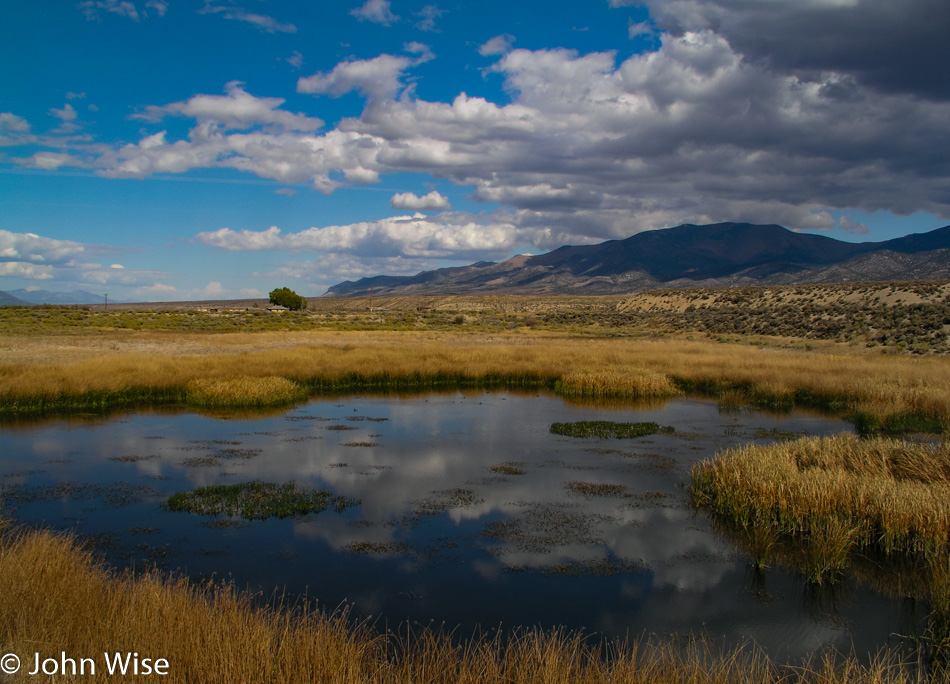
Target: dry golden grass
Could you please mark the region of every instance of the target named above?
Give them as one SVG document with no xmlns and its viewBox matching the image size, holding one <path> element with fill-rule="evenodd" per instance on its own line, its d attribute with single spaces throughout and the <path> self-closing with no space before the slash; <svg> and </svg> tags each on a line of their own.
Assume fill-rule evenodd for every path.
<svg viewBox="0 0 950 684">
<path fill-rule="evenodd" d="M 781 534 L 800 539 L 805 545 L 806 573 L 816 582 L 847 567 L 849 553 L 857 547 L 872 552 L 928 559 L 939 569 L 950 557 L 950 443 L 922 444 L 881 438 L 862 440 L 849 434 L 823 438 L 803 438 L 795 441 L 763 446 L 755 445 L 722 451 L 715 459 L 694 465 L 692 489 L 696 502 L 743 528 L 777 529 Z"/>
<path fill-rule="evenodd" d="M 719 653 L 704 640 L 640 642 L 633 646 L 610 645 L 607 651 L 575 634 L 526 630 L 508 638 L 483 636 L 460 640 L 430 629 L 414 634 L 378 634 L 366 625 L 355 625 L 342 613 L 327 616 L 300 608 L 257 608 L 250 599 L 227 588 L 197 587 L 183 580 L 164 579 L 155 575 L 121 576 L 106 571 L 66 537 L 40 531 L 4 533 L 0 541 L 0 650 L 18 655 L 26 667 L 10 681 L 32 681 L 27 672 L 37 651 L 44 657 L 99 658 L 95 676 L 83 676 L 80 681 L 108 681 L 101 653 L 136 652 L 142 657 L 168 660 L 167 683 L 200 682 L 207 684 L 243 682 L 464 683 L 549 684 L 554 682 L 656 684 L 754 684 L 812 682 L 863 684 L 888 684 L 907 681 L 908 672 L 886 656 L 865 667 L 853 659 L 828 659 L 804 667 L 776 666 L 752 646 Z"/>
<path fill-rule="evenodd" d="M 622 370 L 608 370 L 589 372 L 572 371 L 564 374 L 556 386 L 557 391 L 565 396 L 578 397 L 611 397 L 658 398 L 678 396 L 683 393 L 668 376 L 645 368 Z"/>
<path fill-rule="evenodd" d="M 0 338 L 0 409 L 42 407 L 54 399 L 68 406 L 69 398 L 97 392 L 107 404 L 111 395 L 183 401 L 190 381 L 279 377 L 314 390 L 412 386 L 423 387 L 465 382 L 562 385 L 566 391 L 638 396 L 671 392 L 676 386 L 711 391 L 736 391 L 742 400 L 763 400 L 769 405 L 817 405 L 887 417 L 914 414 L 950 424 L 950 360 L 938 357 L 918 358 L 858 352 L 846 347 L 811 352 L 722 344 L 708 340 L 666 339 L 580 339 L 554 335 L 506 335 L 393 332 L 338 332 L 227 334 L 122 333 L 107 349 L 99 337 L 64 337 L 58 347 L 54 339 L 42 338 L 32 347 L 21 338 Z"/>
<path fill-rule="evenodd" d="M 191 405 L 214 408 L 228 407 L 267 406 L 283 405 L 303 398 L 307 395 L 303 388 L 294 382 L 283 377 L 273 376 L 257 377 L 239 376 L 228 378 L 198 378 L 190 380 L 186 385 L 187 401 Z"/>
</svg>

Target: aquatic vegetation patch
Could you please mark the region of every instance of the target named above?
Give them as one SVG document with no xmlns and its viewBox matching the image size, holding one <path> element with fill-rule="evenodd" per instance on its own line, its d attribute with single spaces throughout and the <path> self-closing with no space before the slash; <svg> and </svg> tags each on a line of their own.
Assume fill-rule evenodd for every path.
<svg viewBox="0 0 950 684">
<path fill-rule="evenodd" d="M 152 454 L 148 455 L 121 455 L 108 457 L 108 460 L 124 463 L 133 463 L 158 458 L 158 454 Z"/>
<path fill-rule="evenodd" d="M 626 488 L 624 485 L 609 483 L 599 483 L 580 481 L 570 481 L 564 484 L 569 492 L 586 498 L 599 497 L 623 497 L 627 496 Z"/>
<path fill-rule="evenodd" d="M 69 481 L 64 481 L 50 485 L 23 485 L 11 487 L 4 490 L 2 499 L 7 503 L 30 503 L 40 501 L 68 500 L 75 501 L 101 501 L 110 506 L 123 506 L 141 502 L 145 497 L 154 496 L 157 492 L 153 488 L 121 482 L 114 482 L 106 485 L 89 483 L 76 483 Z"/>
<path fill-rule="evenodd" d="M 416 507 L 414 511 L 415 515 L 438 515 L 451 508 L 461 508 L 473 506 L 483 502 L 472 490 L 460 488 L 440 490 L 432 492 L 432 496 L 415 502 Z"/>
<path fill-rule="evenodd" d="M 597 437 L 604 438 L 616 438 L 620 439 L 633 438 L 656 434 L 670 434 L 674 432 L 674 428 L 660 425 L 654 422 L 623 423 L 607 421 L 577 421 L 564 423 L 553 423 L 550 427 L 550 432 L 559 435 L 581 438 Z"/>
<path fill-rule="evenodd" d="M 297 487 L 296 483 L 277 484 L 259 481 L 204 487 L 188 492 L 177 493 L 168 498 L 166 505 L 170 511 L 179 511 L 205 515 L 228 515 L 250 520 L 262 520 L 274 517 L 282 518 L 314 514 L 330 508 L 338 512 L 358 504 L 358 500 L 333 495 L 329 492 Z"/>
<path fill-rule="evenodd" d="M 578 544 L 598 544 L 603 543 L 595 534 L 597 524 L 605 519 L 603 516 L 581 513 L 568 506 L 532 504 L 524 502 L 525 513 L 507 519 L 488 522 L 480 533 L 482 538 L 500 543 L 502 545 L 492 550 L 497 554 L 502 555 L 513 550 L 518 550 L 541 554 L 549 553 L 562 546 Z"/>
<path fill-rule="evenodd" d="M 199 378 L 189 381 L 186 386 L 186 399 L 188 404 L 208 408 L 227 408 L 283 406 L 306 398 L 307 393 L 300 385 L 286 378 L 275 376 L 255 377 L 239 376 L 228 378 Z"/>
<path fill-rule="evenodd" d="M 223 465 L 223 461 L 220 460 L 211 456 L 198 456 L 185 459 L 179 463 L 186 467 L 192 468 L 197 467 L 218 467 Z"/>
<path fill-rule="evenodd" d="M 506 462 L 494 465 L 488 468 L 493 472 L 505 475 L 510 475 L 515 476 L 520 475 L 524 475 L 526 471 L 522 467 L 523 463 L 512 461 Z"/>
<path fill-rule="evenodd" d="M 348 544 L 343 548 L 350 553 L 363 555 L 384 556 L 401 555 L 407 552 L 409 548 L 405 543 L 399 542 L 387 542 L 383 543 L 367 541 L 360 541 Z"/>
</svg>

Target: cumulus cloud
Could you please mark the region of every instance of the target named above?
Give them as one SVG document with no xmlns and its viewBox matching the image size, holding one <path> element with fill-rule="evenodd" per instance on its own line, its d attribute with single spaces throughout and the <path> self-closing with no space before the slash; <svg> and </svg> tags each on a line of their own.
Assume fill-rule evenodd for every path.
<svg viewBox="0 0 950 684">
<path fill-rule="evenodd" d="M 950 72 L 950 54 L 945 45 L 945 27 L 950 25 L 950 4 L 931 0 L 904 0 L 897 11 L 892 0 L 811 0 L 804 2 L 749 2 L 745 0 L 648 0 L 636 3 L 620 0 L 611 0 L 611 5 L 646 4 L 658 27 L 680 37 L 691 31 L 712 30 L 729 42 L 737 51 L 752 60 L 762 60 L 775 70 L 794 74 L 803 79 L 820 79 L 823 71 L 847 74 L 860 84 L 891 93 L 908 93 L 939 100 L 950 100 L 950 81 L 938 75 Z"/>
<path fill-rule="evenodd" d="M 30 128 L 29 124 L 25 119 L 10 112 L 0 112 L 0 132 L 9 132 L 24 133 L 29 132 Z"/>
<path fill-rule="evenodd" d="M 358 8 L 351 10 L 350 14 L 361 21 L 368 21 L 384 25 L 388 27 L 400 19 L 391 11 L 390 0 L 367 0 L 366 3 Z"/>
<path fill-rule="evenodd" d="M 36 280 L 48 280 L 54 278 L 52 267 L 28 263 L 11 261 L 0 261 L 0 276 L 10 276 Z"/>
<path fill-rule="evenodd" d="M 28 144 L 36 139 L 30 133 L 30 126 L 27 120 L 10 112 L 0 112 L 0 147 L 16 146 Z"/>
<path fill-rule="evenodd" d="M 370 98 L 381 98 L 392 97 L 402 89 L 401 79 L 403 72 L 411 66 L 412 60 L 407 57 L 384 54 L 372 59 L 345 61 L 338 64 L 329 72 L 321 72 L 298 80 L 297 91 L 301 93 L 316 94 L 326 94 L 337 97 L 356 90 Z"/>
<path fill-rule="evenodd" d="M 447 210 L 451 208 L 448 198 L 447 198 L 436 191 L 432 191 L 421 197 L 420 197 L 411 192 L 395 194 L 390 201 L 390 206 L 399 209 L 418 211 L 423 210 Z"/>
<path fill-rule="evenodd" d="M 87 165 L 82 159 L 69 153 L 40 151 L 27 158 L 22 158 L 14 160 L 23 165 L 29 167 L 52 171 L 64 166 L 82 167 Z"/>
<path fill-rule="evenodd" d="M 144 112 L 132 116 L 134 118 L 156 123 L 167 116 L 183 116 L 196 119 L 199 125 L 210 123 L 229 129 L 245 129 L 260 125 L 275 125 L 287 130 L 296 131 L 313 131 L 323 126 L 323 120 L 279 109 L 286 101 L 281 98 L 256 97 L 244 91 L 242 82 L 234 81 L 225 85 L 226 96 L 197 95 L 186 101 L 173 103 L 162 106 L 147 106 Z"/>
<path fill-rule="evenodd" d="M 42 264 L 60 264 L 66 262 L 82 255 L 86 249 L 83 244 L 68 240 L 61 240 L 43 237 L 33 233 L 16 233 L 5 230 L 0 230 L 0 262 L 28 262 Z"/>
<path fill-rule="evenodd" d="M 391 257 L 400 256 L 434 258 L 453 256 L 496 254 L 502 256 L 527 237 L 512 223 L 481 221 L 471 215 L 446 213 L 431 217 L 417 213 L 412 215 L 395 216 L 375 221 L 310 228 L 301 232 L 284 234 L 278 227 L 273 226 L 263 231 L 220 229 L 216 231 L 199 233 L 195 238 L 203 244 L 234 251 L 276 249 L 295 251 L 340 252 L 372 257 Z"/>
<path fill-rule="evenodd" d="M 493 37 L 479 47 L 478 51 L 481 56 L 488 56 L 500 55 L 509 51 L 515 39 L 511 34 L 503 34 Z"/>
</svg>

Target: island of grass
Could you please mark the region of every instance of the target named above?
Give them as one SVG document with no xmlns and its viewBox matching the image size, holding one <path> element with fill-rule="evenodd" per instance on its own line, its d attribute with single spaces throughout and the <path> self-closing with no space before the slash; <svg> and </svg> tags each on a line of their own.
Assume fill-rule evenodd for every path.
<svg viewBox="0 0 950 684">
<path fill-rule="evenodd" d="M 674 432 L 674 428 L 667 426 L 662 426 L 654 422 L 645 422 L 625 423 L 606 421 L 576 421 L 578 422 L 554 423 L 550 426 L 550 433 L 571 437 L 584 438 L 594 437 L 623 439 L 640 437 L 659 433 L 669 434 Z"/>
<path fill-rule="evenodd" d="M 328 508 L 341 512 L 347 508 L 359 504 L 357 500 L 336 496 L 329 492 L 297 487 L 296 483 L 277 484 L 258 481 L 203 487 L 187 492 L 176 493 L 167 500 L 167 509 L 176 512 L 186 512 L 204 515 L 224 515 L 235 516 L 248 520 L 262 520 L 274 517 L 283 518 L 320 513 Z"/>
<path fill-rule="evenodd" d="M 802 569 L 810 581 L 818 583 L 836 578 L 848 567 L 850 555 L 857 552 L 875 557 L 919 561 L 932 573 L 934 601 L 950 611 L 950 442 L 922 443 L 885 438 L 862 439 L 845 434 L 829 437 L 810 437 L 769 445 L 754 445 L 724 450 L 713 459 L 697 463 L 692 470 L 691 493 L 695 504 L 710 511 L 715 517 L 738 528 L 751 531 L 756 539 L 788 540 L 802 545 Z"/>
</svg>

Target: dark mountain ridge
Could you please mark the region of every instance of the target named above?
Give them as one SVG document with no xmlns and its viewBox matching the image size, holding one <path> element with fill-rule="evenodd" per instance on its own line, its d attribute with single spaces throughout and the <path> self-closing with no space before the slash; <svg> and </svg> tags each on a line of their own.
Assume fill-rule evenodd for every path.
<svg viewBox="0 0 950 684">
<path fill-rule="evenodd" d="M 358 296 L 373 293 L 412 295 L 437 294 L 598 294 L 630 292 L 662 286 L 685 287 L 690 286 L 780 284 L 914 278 L 950 278 L 950 226 L 880 242 L 849 243 L 824 236 L 794 232 L 776 224 L 722 223 L 702 226 L 686 224 L 666 229 L 642 232 L 621 240 L 611 240 L 595 245 L 565 246 L 537 256 L 521 255 L 500 263 L 480 262 L 468 266 L 439 269 L 410 276 L 379 276 L 344 282 L 330 288 L 325 296 Z"/>
</svg>

